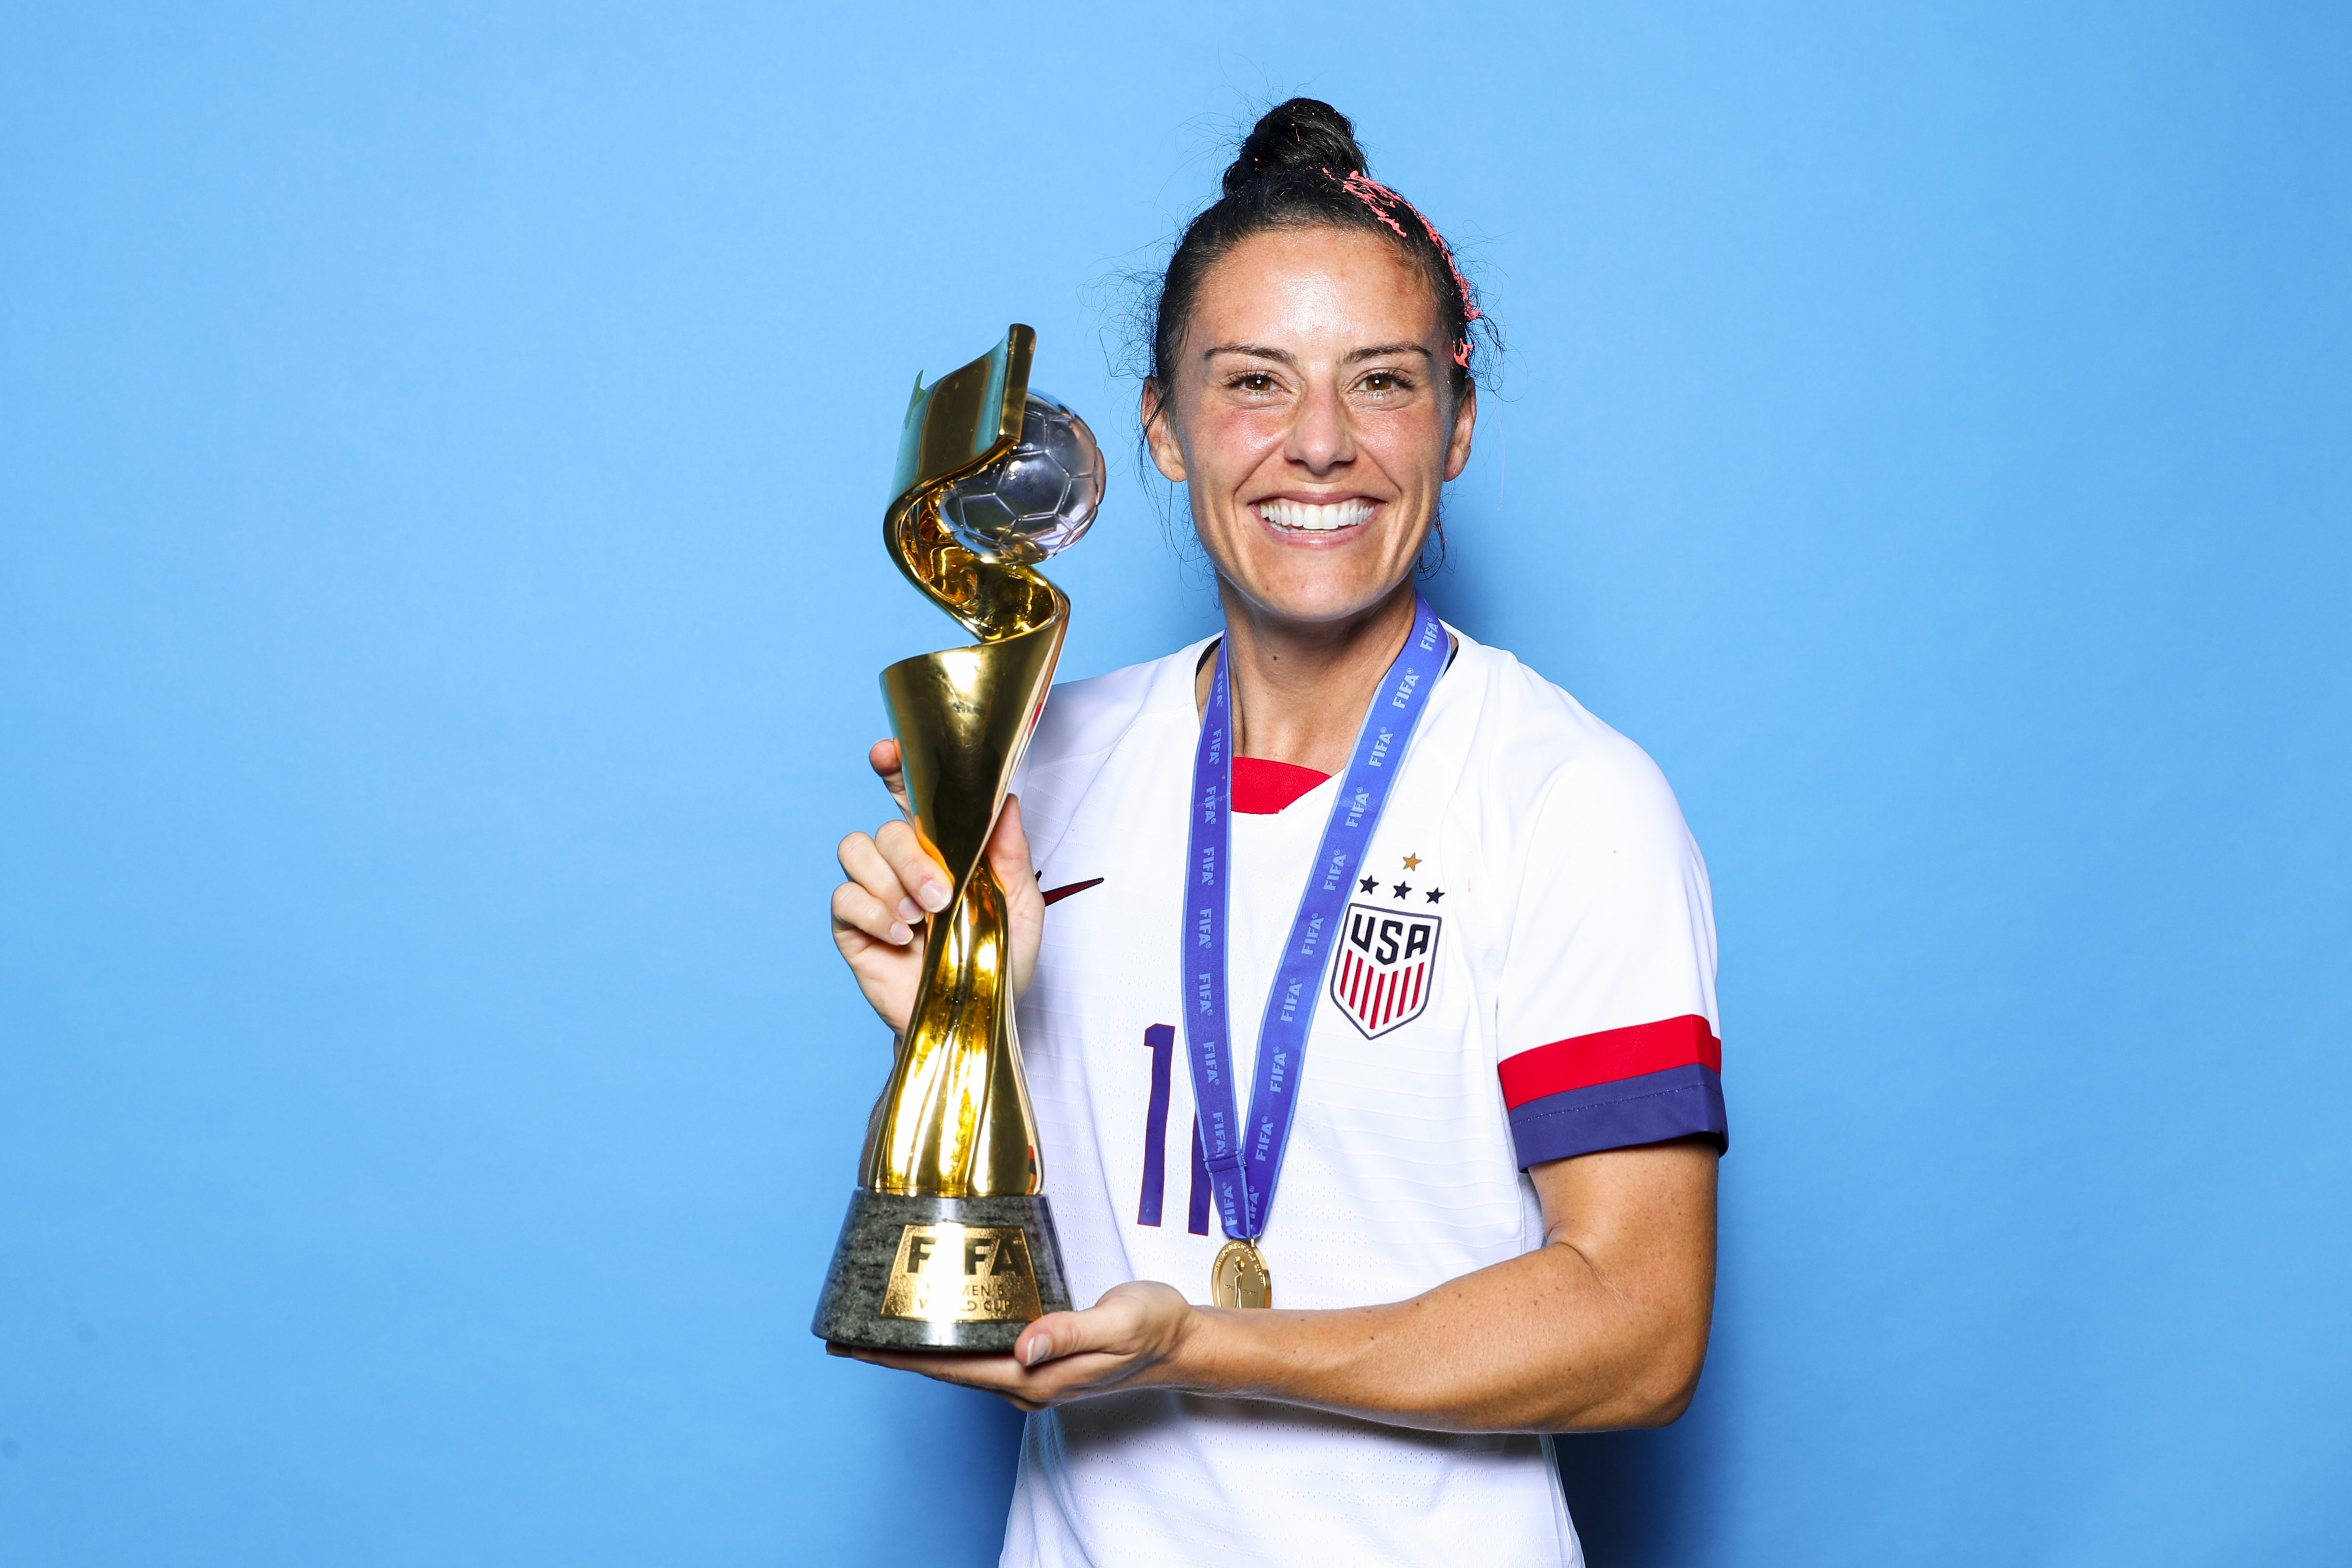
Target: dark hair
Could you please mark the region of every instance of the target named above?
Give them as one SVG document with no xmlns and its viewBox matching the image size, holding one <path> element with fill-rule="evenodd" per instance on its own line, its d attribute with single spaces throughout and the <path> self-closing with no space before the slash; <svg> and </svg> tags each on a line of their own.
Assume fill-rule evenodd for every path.
<svg viewBox="0 0 2352 1568">
<path fill-rule="evenodd" d="M 1376 233 L 1396 246 L 1427 278 L 1444 332 L 1454 345 L 1453 385 L 1459 392 L 1478 372 L 1472 325 L 1484 314 L 1437 229 L 1402 195 L 1370 178 L 1349 120 L 1329 104 L 1296 97 L 1268 110 L 1255 125 L 1223 177 L 1223 196 L 1191 221 L 1160 280 L 1150 325 L 1150 372 L 1164 391 L 1175 385 L 1171 374 L 1194 300 L 1206 274 L 1237 245 L 1258 233 L 1280 228 L 1336 227 Z"/>
</svg>

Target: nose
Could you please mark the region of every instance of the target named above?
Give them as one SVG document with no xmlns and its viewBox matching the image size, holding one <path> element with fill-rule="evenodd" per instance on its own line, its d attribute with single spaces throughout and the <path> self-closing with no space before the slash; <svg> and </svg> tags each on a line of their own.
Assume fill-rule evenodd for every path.
<svg viewBox="0 0 2352 1568">
<path fill-rule="evenodd" d="M 1345 403 L 1336 384 L 1318 379 L 1310 383 L 1299 403 L 1285 448 L 1285 458 L 1320 478 L 1353 460 L 1354 440 Z"/>
</svg>

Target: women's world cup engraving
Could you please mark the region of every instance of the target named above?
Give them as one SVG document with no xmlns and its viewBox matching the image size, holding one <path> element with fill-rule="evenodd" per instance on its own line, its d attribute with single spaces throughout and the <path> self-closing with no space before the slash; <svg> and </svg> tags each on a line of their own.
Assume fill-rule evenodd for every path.
<svg viewBox="0 0 2352 1568">
<path fill-rule="evenodd" d="M 1033 567 L 1083 534 L 1101 499 L 1105 466 L 1091 434 L 1073 412 L 1027 387 L 1035 334 L 1015 324 L 995 350 L 924 389 L 919 381 L 906 417 L 885 541 L 908 580 L 978 639 L 978 643 L 904 660 L 881 674 L 916 831 L 951 877 L 951 902 L 926 923 L 924 967 L 907 1030 L 868 1129 L 860 1172 L 812 1328 L 829 1342 L 877 1348 L 1008 1352 L 1026 1322 L 1070 1305 L 1046 1199 L 1013 1019 L 1006 894 L 982 852 L 1043 706 L 1067 625 L 1068 599 Z"/>
</svg>

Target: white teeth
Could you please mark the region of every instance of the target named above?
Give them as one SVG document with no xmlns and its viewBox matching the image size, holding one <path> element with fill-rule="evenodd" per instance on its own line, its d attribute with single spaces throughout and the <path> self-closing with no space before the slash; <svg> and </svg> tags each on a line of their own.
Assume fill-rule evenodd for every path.
<svg viewBox="0 0 2352 1568">
<path fill-rule="evenodd" d="M 1334 531 L 1365 522 L 1371 516 L 1377 505 L 1370 500 L 1355 499 L 1328 504 L 1312 504 L 1279 499 L 1258 502 L 1255 507 L 1262 519 L 1276 528 L 1301 531 Z"/>
</svg>

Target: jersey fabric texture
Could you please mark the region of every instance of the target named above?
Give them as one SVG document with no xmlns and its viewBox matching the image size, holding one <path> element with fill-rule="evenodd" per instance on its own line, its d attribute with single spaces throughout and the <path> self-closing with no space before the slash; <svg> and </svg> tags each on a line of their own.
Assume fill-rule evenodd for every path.
<svg viewBox="0 0 2352 1568">
<path fill-rule="evenodd" d="M 1457 651 L 1425 710 L 1346 913 L 1298 1078 L 1295 1124 L 1262 1242 L 1280 1308 L 1337 1308 L 1401 1301 L 1541 1245 L 1541 1216 L 1524 1166 L 1572 1155 L 1726 1129 L 1718 1077 L 1714 937 L 1706 872 L 1667 784 L 1645 754 L 1516 660 L 1457 634 Z M 1074 1301 L 1132 1279 L 1164 1281 L 1202 1304 L 1222 1233 L 1210 1202 L 1183 1038 L 1186 844 L 1202 643 L 1162 660 L 1056 688 L 1015 784 L 1042 883 L 1065 894 L 1048 913 L 1035 979 L 1016 1015 L 1045 1171 Z M 1581 1557 L 1543 1437 L 1429 1433 L 1267 1402 L 1144 1390 L 1082 1401 L 1029 1416 L 1002 1561 L 1008 1568 L 1308 1563 L 1576 1564 Z M 1234 1070 L 1245 1092 L 1274 971 L 1339 783 L 1260 766 L 1237 776 L 1228 941 Z"/>
</svg>

